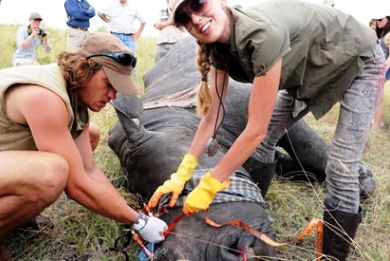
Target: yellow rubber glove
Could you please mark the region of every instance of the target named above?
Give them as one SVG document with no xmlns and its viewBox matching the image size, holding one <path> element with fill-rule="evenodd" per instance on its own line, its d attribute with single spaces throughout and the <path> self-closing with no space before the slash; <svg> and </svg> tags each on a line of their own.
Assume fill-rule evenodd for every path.
<svg viewBox="0 0 390 261">
<path fill-rule="evenodd" d="M 164 194 L 173 193 L 169 203 L 169 206 L 172 207 L 176 204 L 177 199 L 182 191 L 184 187 L 186 182 L 191 179 L 193 171 L 196 167 L 198 163 L 198 159 L 194 155 L 187 153 L 180 164 L 176 173 L 172 174 L 169 180 L 165 181 L 163 185 L 159 186 L 150 199 L 148 205 L 152 208 L 156 207 L 161 198 Z"/>
<path fill-rule="evenodd" d="M 204 211 L 208 209 L 214 198 L 216 193 L 225 189 L 230 186 L 230 180 L 226 181 L 222 183 L 216 179 L 212 176 L 210 171 L 208 171 L 205 176 L 202 177 L 197 187 L 188 195 L 184 204 L 183 209 L 184 214 L 189 215 L 194 214 L 200 211 Z"/>
</svg>

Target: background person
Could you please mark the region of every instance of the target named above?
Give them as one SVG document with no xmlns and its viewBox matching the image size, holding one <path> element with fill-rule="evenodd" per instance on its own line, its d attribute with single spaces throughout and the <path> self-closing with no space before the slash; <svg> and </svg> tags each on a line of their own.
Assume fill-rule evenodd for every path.
<svg viewBox="0 0 390 261">
<path fill-rule="evenodd" d="M 129 4 L 127 0 L 118 0 L 112 5 L 98 13 L 99 17 L 104 21 L 108 23 L 110 27 L 111 33 L 119 39 L 126 44 L 131 51 L 136 52 L 136 42 L 141 35 L 144 29 L 146 23 L 140 11 L 134 4 Z"/>
<path fill-rule="evenodd" d="M 386 79 L 382 77 L 379 79 L 381 88 L 378 97 L 378 101 L 373 124 L 372 129 L 377 130 L 384 126 L 383 117 L 384 119 L 384 91 L 385 81 L 390 77 L 389 73 L 390 61 L 389 53 L 390 47 L 390 19 L 389 12 L 383 9 L 379 9 L 374 17 L 375 23 L 375 31 L 377 35 L 379 43 L 387 60 L 386 61 L 385 68 L 382 69 L 385 71 Z"/>
<path fill-rule="evenodd" d="M 135 65 L 135 58 L 129 49 L 115 37 L 106 33 L 94 33 L 87 36 L 78 53 L 66 52 L 61 53 L 56 64 L 28 66 L 0 70 L 0 164 L 0 236 L 24 224 L 36 216 L 59 197 L 63 191 L 72 199 L 94 212 L 125 224 L 130 224 L 146 241 L 157 242 L 164 239 L 162 233 L 166 228 L 166 223 L 157 218 L 140 214 L 128 206 L 126 200 L 119 194 L 94 161 L 89 136 L 89 122 L 88 109 L 98 112 L 109 102 L 115 98 L 118 90 L 126 95 L 137 94 L 139 90 L 133 81 L 131 75 L 132 70 Z"/>
<path fill-rule="evenodd" d="M 46 54 L 50 52 L 51 48 L 48 42 L 48 37 L 46 31 L 41 28 L 42 17 L 38 12 L 32 12 L 29 18 L 29 25 L 27 26 L 24 25 L 20 27 L 17 32 L 16 41 L 17 48 L 14 54 L 12 63 L 14 67 L 15 66 L 28 65 L 39 64 L 37 60 L 37 52 L 36 54 L 37 47 L 41 46 L 45 47 Z"/>
<path fill-rule="evenodd" d="M 66 24 L 68 25 L 67 48 L 68 52 L 69 51 L 75 52 L 79 50 L 81 46 L 82 41 L 87 37 L 90 24 L 89 20 L 95 16 L 95 9 L 85 0 L 66 0 L 64 4 L 65 9 L 67 16 L 67 20 Z"/>
<path fill-rule="evenodd" d="M 182 31 L 177 28 L 173 25 L 172 19 L 170 15 L 170 11 L 168 7 L 169 5 L 169 0 L 167 0 L 167 7 L 160 9 L 160 18 L 158 22 L 153 25 L 159 31 L 159 35 L 157 39 L 157 44 L 155 60 L 156 63 L 162 59 L 169 51 L 172 46 L 176 43 L 182 39 Z"/>
<path fill-rule="evenodd" d="M 174 23 L 185 28 L 200 43 L 198 62 L 201 73 L 200 105 L 204 115 L 199 125 L 189 152 L 185 156 L 176 173 L 154 192 L 149 205 L 154 206 L 163 194 L 171 192 L 178 195 L 190 178 L 199 158 L 214 144 L 215 128 L 223 119 L 223 102 L 228 90 L 228 75 L 237 81 L 253 83 L 248 109 L 248 121 L 246 127 L 222 159 L 201 180 L 196 188 L 187 196 L 183 209 L 185 215 L 207 210 L 216 193 L 229 186 L 229 176 L 255 152 L 254 156 L 260 160 L 264 169 L 262 175 L 268 180 L 269 173 L 273 173 L 276 143 L 290 126 L 310 111 L 318 120 L 337 102 L 341 103 L 338 121 L 326 168 L 327 194 L 324 203 L 324 219 L 323 254 L 334 260 L 345 260 L 362 217 L 359 195 L 358 170 L 374 112 L 379 87 L 377 79 L 384 64 L 383 53 L 377 44 L 374 32 L 351 17 L 331 7 L 304 2 L 276 0 L 243 9 L 227 8 L 223 0 L 177 0 L 172 4 Z M 210 73 L 210 89 L 206 83 Z"/>
</svg>

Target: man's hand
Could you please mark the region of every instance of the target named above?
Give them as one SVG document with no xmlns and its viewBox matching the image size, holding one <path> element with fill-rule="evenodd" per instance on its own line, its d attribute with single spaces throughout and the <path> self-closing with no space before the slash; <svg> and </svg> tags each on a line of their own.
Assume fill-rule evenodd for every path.
<svg viewBox="0 0 390 261">
<path fill-rule="evenodd" d="M 160 30 L 164 28 L 165 27 L 163 23 L 159 22 L 154 24 L 155 29 Z"/>
<path fill-rule="evenodd" d="M 208 171 L 205 176 L 202 177 L 197 187 L 188 195 L 184 204 L 183 209 L 184 214 L 189 215 L 195 214 L 200 211 L 206 211 L 209 207 L 215 197 L 216 193 L 226 188 L 230 185 L 230 181 L 226 181 L 222 183 L 216 179 L 212 176 L 210 171 Z"/>
<path fill-rule="evenodd" d="M 164 234 L 164 233 L 167 228 L 167 224 L 162 220 L 156 217 L 151 217 L 144 215 L 146 214 L 141 213 L 138 219 L 132 226 L 133 229 L 138 232 L 143 239 L 149 242 L 153 243 L 157 243 L 162 241 L 165 239 Z"/>
<path fill-rule="evenodd" d="M 164 182 L 164 184 L 157 189 L 154 193 L 149 202 L 149 207 L 153 208 L 156 207 L 161 198 L 164 194 L 173 193 L 169 204 L 170 208 L 174 206 L 187 181 L 191 179 L 193 170 L 195 169 L 198 163 L 198 159 L 193 155 L 187 153 L 184 157 L 182 162 L 179 167 L 176 173 L 172 174 L 170 179 Z"/>
</svg>

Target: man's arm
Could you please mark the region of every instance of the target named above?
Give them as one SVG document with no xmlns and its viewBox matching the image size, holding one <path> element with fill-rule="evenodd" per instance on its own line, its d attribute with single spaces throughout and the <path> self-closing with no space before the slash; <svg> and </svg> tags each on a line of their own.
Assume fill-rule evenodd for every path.
<svg viewBox="0 0 390 261">
<path fill-rule="evenodd" d="M 140 25 L 140 26 L 138 30 L 134 35 L 135 36 L 133 36 L 135 40 L 138 40 L 140 37 L 143 31 L 145 26 L 145 22 L 142 22 Z"/>
<path fill-rule="evenodd" d="M 88 135 L 87 126 L 75 143 L 68 129 L 68 112 L 62 100 L 55 94 L 44 88 L 34 87 L 25 87 L 29 94 L 19 100 L 20 106 L 20 113 L 26 122 L 30 127 L 38 150 L 49 152 L 62 156 L 68 162 L 70 171 L 66 189 L 68 196 L 84 206 L 104 216 L 114 219 L 123 223 L 133 223 L 138 217 L 138 213 L 127 206 L 127 202 L 116 190 L 102 172 L 94 163 Z"/>
<path fill-rule="evenodd" d="M 104 22 L 109 23 L 110 22 L 110 18 L 105 14 L 100 12 L 98 12 L 98 15 Z"/>
<path fill-rule="evenodd" d="M 65 9 L 68 17 L 79 20 L 80 21 L 87 21 L 94 16 L 95 16 L 95 9 L 86 2 L 87 3 L 80 3 L 74 0 L 67 0 L 64 4 Z"/>
<path fill-rule="evenodd" d="M 137 32 L 135 33 L 133 37 L 135 41 L 136 40 L 139 39 L 144 29 L 146 22 L 141 13 L 140 10 L 137 10 L 136 13 L 136 18 L 140 23 L 140 25 Z"/>
<path fill-rule="evenodd" d="M 172 22 L 168 20 L 169 21 L 162 22 L 158 22 L 154 24 L 154 26 L 157 30 L 161 30 L 169 26 L 173 25 L 173 23 Z"/>
</svg>

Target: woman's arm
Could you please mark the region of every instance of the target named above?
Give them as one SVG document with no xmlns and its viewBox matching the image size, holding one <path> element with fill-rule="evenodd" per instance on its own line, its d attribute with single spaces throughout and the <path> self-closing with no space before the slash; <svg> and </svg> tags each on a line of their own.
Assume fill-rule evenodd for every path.
<svg viewBox="0 0 390 261">
<path fill-rule="evenodd" d="M 387 33 L 385 36 L 384 41 L 388 49 L 389 55 L 390 53 L 390 33 Z M 390 66 L 390 54 L 387 58 L 386 63 L 386 71 L 389 70 Z"/>
<path fill-rule="evenodd" d="M 250 97 L 248 109 L 248 121 L 244 130 L 236 140 L 223 158 L 211 171 L 213 177 L 222 182 L 226 180 L 229 176 L 247 160 L 253 152 L 258 144 L 265 138 L 276 100 L 277 94 L 279 87 L 281 72 L 282 60 L 280 60 L 263 76 L 255 77 Z"/>
</svg>

